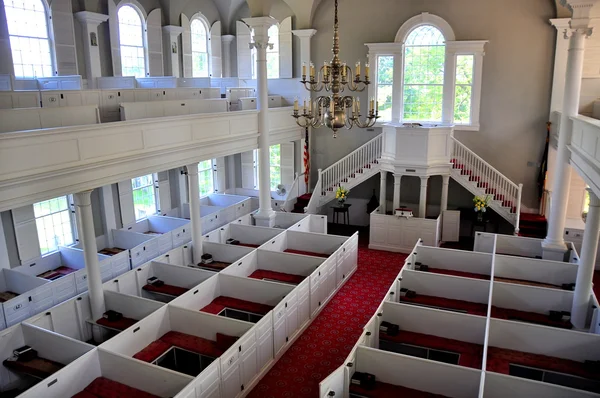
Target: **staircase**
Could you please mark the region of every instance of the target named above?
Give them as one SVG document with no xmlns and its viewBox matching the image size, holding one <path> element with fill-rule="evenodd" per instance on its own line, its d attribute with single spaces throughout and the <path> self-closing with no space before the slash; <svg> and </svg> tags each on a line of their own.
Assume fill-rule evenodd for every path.
<svg viewBox="0 0 600 398">
<path fill-rule="evenodd" d="M 312 195 L 311 193 L 307 193 L 297 197 L 296 202 L 292 211 L 290 212 L 295 213 L 303 213 L 305 212 L 305 208 L 309 205 L 310 199 Z"/>
<path fill-rule="evenodd" d="M 319 169 L 319 177 L 308 203 L 305 207 L 305 211 L 309 213 L 317 213 L 320 208 L 329 202 L 335 199 L 335 195 L 336 189 L 340 186 L 351 189 L 380 172 L 380 166 L 379 161 L 381 157 L 383 140 L 383 136 L 379 135 L 355 150 L 329 167 L 323 170 Z"/>
<path fill-rule="evenodd" d="M 490 207 L 497 213 L 513 225 L 515 226 L 515 234 L 519 234 L 519 227 L 521 215 L 520 211 L 521 205 L 522 184 L 516 184 L 514 183 L 460 142 L 453 137 L 450 137 L 453 142 L 453 149 L 451 157 L 451 174 L 452 178 L 473 194 L 477 196 L 490 196 Z"/>
</svg>

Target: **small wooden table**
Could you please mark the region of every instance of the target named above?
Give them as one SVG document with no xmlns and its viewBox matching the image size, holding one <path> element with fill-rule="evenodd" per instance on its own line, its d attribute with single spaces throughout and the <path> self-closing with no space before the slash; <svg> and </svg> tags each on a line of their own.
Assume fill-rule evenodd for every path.
<svg viewBox="0 0 600 398">
<path fill-rule="evenodd" d="M 342 206 L 332 206 L 333 212 L 333 223 L 339 223 L 339 214 L 341 213 L 343 217 L 343 223 L 349 225 L 349 208 L 352 204 L 345 204 Z"/>
</svg>

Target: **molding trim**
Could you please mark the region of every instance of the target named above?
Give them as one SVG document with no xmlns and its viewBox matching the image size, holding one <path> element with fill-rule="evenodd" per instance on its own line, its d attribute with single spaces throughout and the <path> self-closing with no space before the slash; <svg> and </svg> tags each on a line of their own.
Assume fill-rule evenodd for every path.
<svg viewBox="0 0 600 398">
<path fill-rule="evenodd" d="M 446 41 L 455 41 L 455 34 L 449 23 L 442 18 L 436 15 L 424 12 L 411 18 L 402 25 L 398 31 L 395 38 L 395 42 L 400 43 L 404 43 L 409 33 L 417 27 L 424 25 L 433 25 L 441 31 Z"/>
</svg>

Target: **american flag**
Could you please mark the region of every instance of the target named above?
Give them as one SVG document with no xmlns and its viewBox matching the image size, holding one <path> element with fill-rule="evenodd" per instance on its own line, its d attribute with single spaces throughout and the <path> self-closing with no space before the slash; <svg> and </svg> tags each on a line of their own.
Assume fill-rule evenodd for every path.
<svg viewBox="0 0 600 398">
<path fill-rule="evenodd" d="M 305 129 L 305 141 L 303 159 L 305 172 L 304 179 L 306 187 L 307 193 L 308 191 L 308 187 L 310 172 L 310 162 L 309 141 L 309 131 L 307 126 Z"/>
</svg>

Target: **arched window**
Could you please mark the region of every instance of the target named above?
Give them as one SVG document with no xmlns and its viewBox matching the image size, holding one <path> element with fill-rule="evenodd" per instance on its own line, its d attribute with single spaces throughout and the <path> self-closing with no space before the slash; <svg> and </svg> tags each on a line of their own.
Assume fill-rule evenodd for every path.
<svg viewBox="0 0 600 398">
<path fill-rule="evenodd" d="M 42 0 L 4 0 L 5 11 L 9 33 L 15 77 L 48 77 L 53 75 L 53 67 L 51 45 L 49 37 L 47 9 Z"/>
<path fill-rule="evenodd" d="M 280 74 L 279 71 L 279 25 L 272 25 L 268 30 L 269 43 L 274 45 L 272 49 L 267 46 L 267 79 L 278 79 Z M 257 79 L 256 62 L 256 50 L 257 49 L 253 48 L 251 54 L 252 68 L 253 74 L 252 72 L 253 79 Z M 254 30 L 252 30 L 251 34 L 254 38 Z"/>
<path fill-rule="evenodd" d="M 191 32 L 192 54 L 192 65 L 193 63 L 192 74 L 193 77 L 209 77 L 209 34 L 207 24 L 200 18 L 194 18 L 190 24 Z"/>
<path fill-rule="evenodd" d="M 403 112 L 403 120 L 410 121 L 421 121 L 442 122 L 444 82 L 445 54 L 445 38 L 439 29 L 431 25 L 422 25 L 415 28 L 408 36 L 405 42 L 404 59 Z"/>
<path fill-rule="evenodd" d="M 122 71 L 122 76 L 133 76 L 141 78 L 146 76 L 146 61 L 144 43 L 144 33 L 143 20 L 140 12 L 133 6 L 128 4 L 120 7 L 117 14 L 118 18 L 119 34 L 120 48 Z"/>
</svg>

